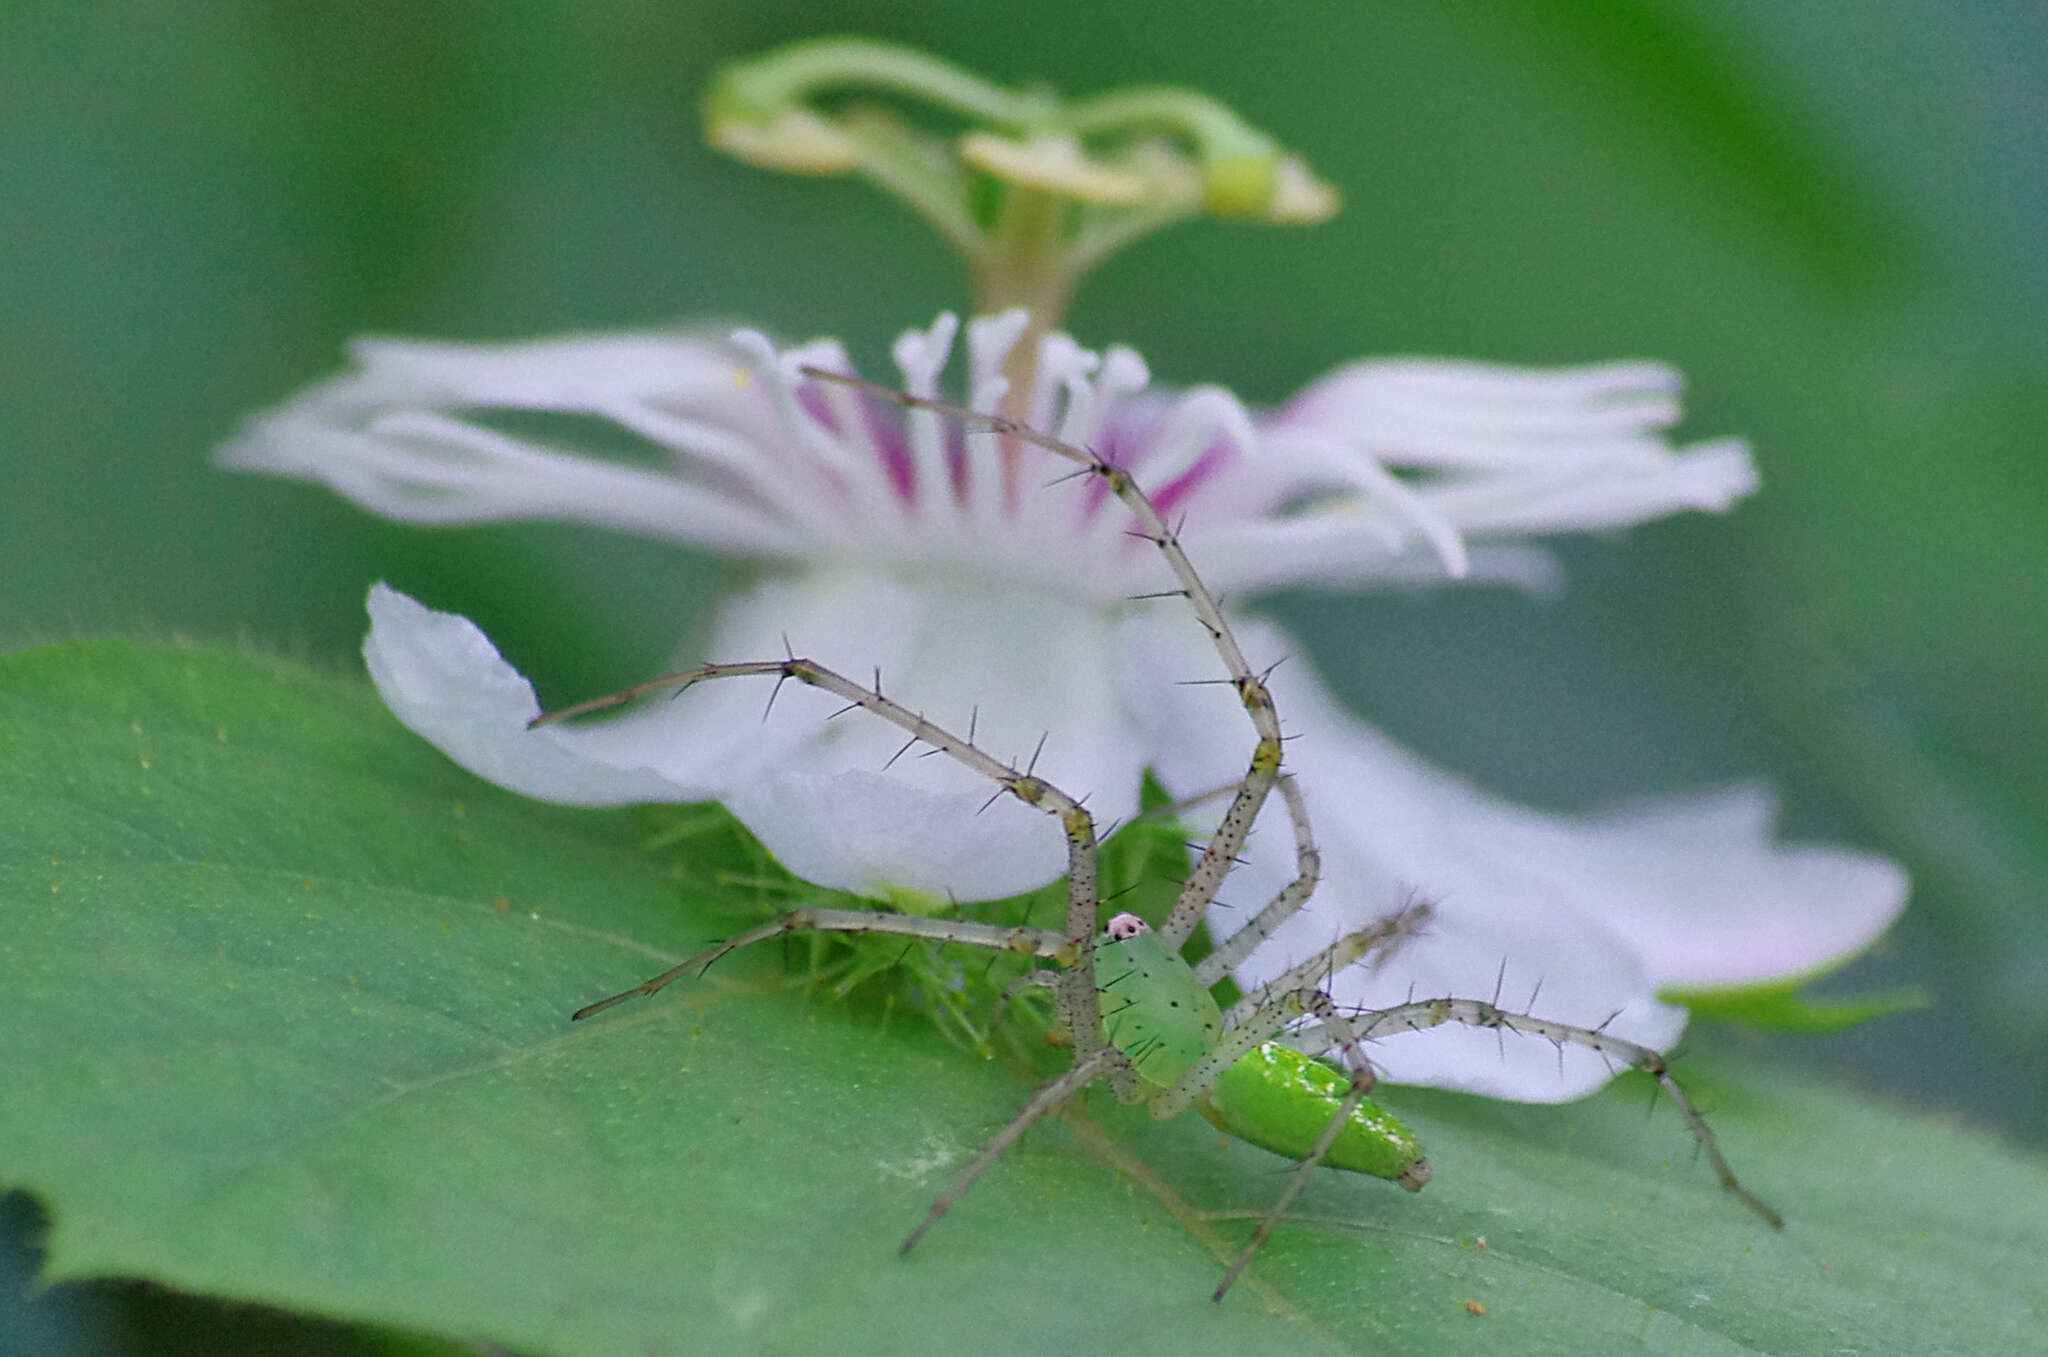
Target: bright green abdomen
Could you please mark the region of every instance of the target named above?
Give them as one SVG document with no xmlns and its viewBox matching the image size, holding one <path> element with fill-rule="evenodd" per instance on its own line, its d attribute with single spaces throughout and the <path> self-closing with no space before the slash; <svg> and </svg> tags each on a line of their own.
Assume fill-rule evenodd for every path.
<svg viewBox="0 0 2048 1357">
<path fill-rule="evenodd" d="M 1340 1107 L 1351 1086 L 1348 1077 L 1325 1064 L 1280 1045 L 1268 1043 L 1257 1048 L 1223 1072 L 1200 1105 L 1205 1115 L 1223 1131 L 1290 1158 L 1304 1159 Z M 1347 1120 L 1322 1162 L 1330 1166 L 1390 1179 L 1412 1191 L 1420 1188 L 1430 1175 L 1419 1141 L 1401 1122 L 1365 1098 Z"/>
</svg>

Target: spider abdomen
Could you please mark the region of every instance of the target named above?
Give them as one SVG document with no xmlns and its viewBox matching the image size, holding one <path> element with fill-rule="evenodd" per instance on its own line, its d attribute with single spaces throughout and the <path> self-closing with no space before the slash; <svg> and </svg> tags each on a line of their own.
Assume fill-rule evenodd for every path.
<svg viewBox="0 0 2048 1357">
<path fill-rule="evenodd" d="M 1278 1043 L 1261 1044 L 1222 1072 L 1197 1107 L 1221 1130 L 1289 1158 L 1305 1159 L 1350 1090 L 1351 1080 L 1339 1070 Z M 1393 1180 L 1411 1191 L 1418 1190 L 1431 1174 L 1414 1133 L 1367 1097 L 1349 1115 L 1322 1160 L 1325 1165 Z"/>
</svg>

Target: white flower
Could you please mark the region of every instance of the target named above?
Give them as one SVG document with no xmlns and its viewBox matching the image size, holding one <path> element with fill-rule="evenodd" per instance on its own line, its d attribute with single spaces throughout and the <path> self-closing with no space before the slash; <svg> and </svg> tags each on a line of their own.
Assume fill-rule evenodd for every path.
<svg viewBox="0 0 2048 1357">
<path fill-rule="evenodd" d="M 1172 583 L 1120 504 L 1092 479 L 1048 486 L 1062 469 L 989 434 L 800 377 L 800 367 L 848 368 L 830 341 L 779 353 L 764 337 L 649 333 L 497 346 L 359 342 L 354 369 L 255 419 L 222 463 L 323 481 L 379 514 L 427 524 L 548 516 L 658 535 L 788 567 L 722 605 L 705 659 L 760 659 L 794 650 L 859 678 L 879 670 L 884 691 L 1004 757 L 1028 758 L 1108 824 L 1132 814 L 1145 767 L 1183 796 L 1241 774 L 1253 738 L 1229 689 L 1176 683 L 1220 675 L 1218 661 L 1180 600 L 1130 601 Z M 1678 417 L 1677 374 L 1643 362 L 1543 372 L 1413 359 L 1340 368 L 1274 412 L 1254 416 L 1222 388 L 1149 393 L 1145 364 L 1127 348 L 1096 355 L 1056 334 L 1041 341 L 1023 416 L 1130 469 L 1171 521 L 1211 590 L 1234 597 L 1289 583 L 1368 585 L 1484 575 L 1545 588 L 1552 572 L 1533 535 L 1623 526 L 1682 509 L 1722 510 L 1755 487 L 1746 448 L 1729 440 L 1673 450 L 1662 434 Z M 1812 973 L 1869 943 L 1902 907 L 1906 882 L 1888 861 L 1844 850 L 1772 844 L 1770 796 L 1753 787 L 1586 821 L 1500 803 L 1425 765 L 1350 717 L 1298 663 L 1272 679 L 1326 865 L 1314 900 L 1238 974 L 1247 986 L 1420 892 L 1439 903 L 1434 927 L 1377 971 L 1355 966 L 1334 981 L 1340 1004 L 1461 993 L 1518 1003 L 1542 982 L 1534 1011 L 1662 1047 L 1685 1021 L 1659 991 L 1754 984 Z M 537 698 L 474 625 L 377 586 L 365 659 L 392 711 L 467 768 L 526 795 L 581 805 L 718 798 L 800 877 L 862 893 L 998 898 L 1044 884 L 1065 870 L 1059 827 L 1005 797 L 945 758 L 891 757 L 901 733 L 875 720 L 828 720 L 837 700 L 790 684 L 763 721 L 767 684 L 711 683 L 609 722 L 527 731 Z M 1540 1101 L 1578 1096 L 1608 1075 L 1597 1056 L 1441 1029 L 1374 1048 L 1387 1076 Z M 654 456 L 631 466 L 506 432 L 503 415 L 527 410 L 598 417 L 638 436 Z M 1267 823 L 1211 918 L 1227 934 L 1288 877 L 1292 836 Z M 1024 317 L 1015 312 L 968 326 L 969 403 L 994 410 Z M 905 390 L 934 395 L 956 334 L 945 316 L 894 346 Z M 1299 649 L 1268 624 L 1238 623 L 1255 666 Z"/>
</svg>

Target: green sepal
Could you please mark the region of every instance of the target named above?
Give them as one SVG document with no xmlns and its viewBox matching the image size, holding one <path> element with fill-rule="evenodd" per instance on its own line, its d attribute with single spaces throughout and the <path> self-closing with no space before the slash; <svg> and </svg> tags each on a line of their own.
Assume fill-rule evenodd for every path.
<svg viewBox="0 0 2048 1357">
<path fill-rule="evenodd" d="M 1309 1153 L 1350 1089 L 1350 1078 L 1322 1062 L 1275 1043 L 1263 1044 L 1225 1070 L 1197 1106 L 1220 1130 L 1289 1158 L 1302 1159 Z M 1418 1140 L 1406 1126 L 1367 1097 L 1352 1112 L 1324 1158 L 1324 1165 L 1392 1180 L 1413 1191 L 1429 1179 L 1429 1167 Z"/>
</svg>

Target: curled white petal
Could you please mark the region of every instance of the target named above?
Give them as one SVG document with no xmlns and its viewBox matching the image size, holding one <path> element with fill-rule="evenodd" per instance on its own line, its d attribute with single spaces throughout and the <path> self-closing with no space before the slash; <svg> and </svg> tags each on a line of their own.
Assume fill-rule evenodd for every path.
<svg viewBox="0 0 2048 1357">
<path fill-rule="evenodd" d="M 967 325 L 967 403 L 972 410 L 994 413 L 1010 389 L 1003 371 L 1006 360 L 1028 324 L 1029 314 L 1019 307 L 1001 313 L 972 318 Z M 959 496 L 963 524 L 971 537 L 985 539 L 1001 532 L 1004 520 L 1004 477 L 998 439 L 987 429 L 962 429 Z"/>
<path fill-rule="evenodd" d="M 526 723 L 542 712 L 531 685 L 504 661 L 482 632 L 466 618 L 431 610 L 381 582 L 370 591 L 368 605 L 372 626 L 363 646 L 366 665 L 386 705 L 404 723 L 460 765 L 501 786 L 536 799 L 585 806 L 707 799 L 710 788 L 674 780 L 624 753 L 616 731 L 597 739 L 587 730 L 552 727 L 529 730 Z"/>
<path fill-rule="evenodd" d="M 1399 530 L 1361 510 L 1356 516 L 1332 511 L 1298 517 L 1248 521 L 1186 531 L 1182 543 L 1201 564 L 1202 577 L 1217 591 L 1238 595 L 1291 585 L 1340 586 L 1417 586 L 1441 584 L 1447 577 L 1443 558 L 1436 550 L 1403 541 Z M 1539 596 L 1555 595 L 1562 587 L 1562 570 L 1548 550 L 1518 543 L 1479 545 L 1465 551 L 1463 580 L 1511 584 Z"/>
<path fill-rule="evenodd" d="M 497 406 L 514 409 L 603 411 L 628 402 L 680 403 L 735 389 L 732 359 L 714 340 L 685 334 L 645 331 L 606 335 L 574 335 L 524 342 L 461 344 L 371 337 L 353 341 L 347 350 L 358 371 L 358 386 L 346 392 L 352 401 L 389 405 L 424 404 L 452 407 Z"/>
<path fill-rule="evenodd" d="M 1036 429 L 1054 430 L 1058 403 L 1063 398 L 1067 399 L 1070 411 L 1076 398 L 1087 404 L 1089 383 L 1101 368 L 1101 356 L 1061 332 L 1046 336 L 1040 345 L 1033 384 L 1025 402 L 1024 421 Z"/>
</svg>

